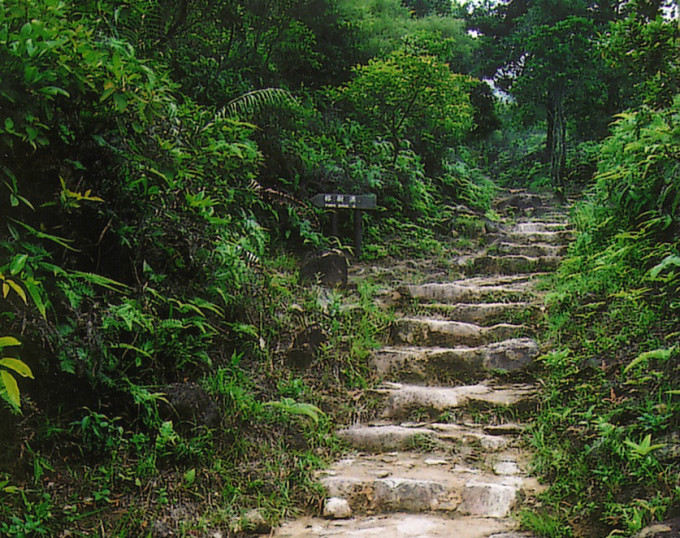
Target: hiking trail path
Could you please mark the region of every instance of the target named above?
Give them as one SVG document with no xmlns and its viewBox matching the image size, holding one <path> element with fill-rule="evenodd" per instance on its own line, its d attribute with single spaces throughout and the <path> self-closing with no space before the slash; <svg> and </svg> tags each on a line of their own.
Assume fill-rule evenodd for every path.
<svg viewBox="0 0 680 538">
<path fill-rule="evenodd" d="M 373 353 L 372 366 L 381 381 L 374 392 L 382 399 L 377 419 L 343 426 L 336 434 L 352 447 L 351 453 L 318 474 L 326 493 L 323 517 L 304 517 L 285 523 L 273 533 L 278 538 L 334 537 L 429 538 L 531 538 L 530 534 L 517 531 L 516 511 L 529 504 L 542 487 L 527 471 L 532 452 L 521 438 L 527 422 L 539 402 L 539 392 L 527 370 L 544 350 L 536 343 L 535 324 L 542 312 L 542 293 L 535 288 L 541 274 L 556 269 L 573 235 L 567 224 L 566 209 L 549 196 L 508 189 L 494 203 L 502 222 L 487 237 L 484 251 L 457 258 L 457 264 L 468 277 L 445 282 L 446 272 L 428 274 L 424 283 L 403 282 L 404 275 L 384 294 L 400 307 L 391 330 L 391 344 Z"/>
</svg>

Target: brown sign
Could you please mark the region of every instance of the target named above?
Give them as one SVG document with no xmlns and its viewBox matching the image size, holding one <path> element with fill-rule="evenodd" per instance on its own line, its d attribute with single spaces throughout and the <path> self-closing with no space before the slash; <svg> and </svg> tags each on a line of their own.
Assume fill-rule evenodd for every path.
<svg viewBox="0 0 680 538">
<path fill-rule="evenodd" d="M 338 208 L 347 209 L 368 210 L 377 208 L 376 194 L 330 194 L 320 193 L 311 198 L 312 204 L 320 208 Z"/>
</svg>

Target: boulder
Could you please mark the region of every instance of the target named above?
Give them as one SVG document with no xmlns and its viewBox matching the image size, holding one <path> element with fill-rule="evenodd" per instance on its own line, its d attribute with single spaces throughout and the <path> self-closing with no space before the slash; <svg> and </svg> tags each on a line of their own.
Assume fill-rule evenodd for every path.
<svg viewBox="0 0 680 538">
<path fill-rule="evenodd" d="M 205 390 L 193 382 L 182 382 L 168 385 L 160 391 L 165 395 L 165 401 L 159 400 L 159 412 L 161 417 L 166 420 L 172 420 L 178 425 L 190 425 L 196 427 L 216 428 L 220 425 L 221 413 L 219 407 Z"/>
<path fill-rule="evenodd" d="M 346 257 L 340 250 L 332 250 L 325 252 L 313 254 L 306 257 L 300 269 L 300 280 L 307 282 L 318 282 L 326 287 L 346 286 L 348 281 L 348 262 Z"/>
</svg>

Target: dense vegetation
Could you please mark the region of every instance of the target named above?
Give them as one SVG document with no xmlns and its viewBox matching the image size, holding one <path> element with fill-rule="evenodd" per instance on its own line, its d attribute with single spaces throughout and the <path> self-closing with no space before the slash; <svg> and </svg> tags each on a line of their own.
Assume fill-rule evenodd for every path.
<svg viewBox="0 0 680 538">
<path fill-rule="evenodd" d="M 545 536 L 631 534 L 653 519 L 663 519 L 678 500 L 678 294 L 680 286 L 680 57 L 680 29 L 660 1 L 513 0 L 477 6 L 437 0 L 195 0 L 5 0 L 0 6 L 0 391 L 5 405 L 0 411 L 0 533 L 13 536 L 75 534 L 143 535 L 161 527 L 238 529 L 248 508 L 257 507 L 271 522 L 319 499 L 310 476 L 337 447 L 331 434 L 333 413 L 348 411 L 342 391 L 371 382 L 364 362 L 388 316 L 374 307 L 370 284 L 340 293 L 302 284 L 296 267 L 304 253 L 340 245 L 328 237 L 328 216 L 309 207 L 307 199 L 320 191 L 377 193 L 383 211 L 364 216 L 371 232 L 363 255 L 366 260 L 397 254 L 431 255 L 458 230 L 472 230 L 490 218 L 494 183 L 585 194 L 572 215 L 581 233 L 552 284 L 549 333 L 555 351 L 543 358 L 546 401 L 532 433 L 538 451 L 537 468 L 553 484 L 540 511 L 524 514 L 525 525 Z M 339 309 L 341 293 L 352 294 L 358 309 Z M 482 78 L 493 76 L 500 98 Z"/>
</svg>

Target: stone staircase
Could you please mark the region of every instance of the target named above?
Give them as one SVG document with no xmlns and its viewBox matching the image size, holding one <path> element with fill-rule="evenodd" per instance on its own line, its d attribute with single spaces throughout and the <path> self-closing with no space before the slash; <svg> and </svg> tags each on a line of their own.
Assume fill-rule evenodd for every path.
<svg viewBox="0 0 680 538">
<path fill-rule="evenodd" d="M 516 220 L 493 235 L 486 251 L 458 259 L 458 266 L 470 277 L 454 281 L 401 285 L 397 291 L 405 312 L 392 324 L 391 344 L 374 353 L 371 362 L 382 383 L 373 390 L 382 410 L 376 419 L 364 424 L 349 425 L 336 433 L 352 447 L 352 453 L 319 475 L 326 494 L 322 518 L 302 518 L 286 523 L 274 533 L 278 537 L 397 537 L 517 538 L 530 536 L 517 532 L 512 513 L 542 488 L 526 471 L 530 455 L 520 441 L 524 426 L 521 421 L 537 404 L 538 393 L 526 372 L 540 351 L 533 337 L 533 323 L 540 308 L 534 285 L 541 273 L 555 269 L 564 253 L 572 232 L 565 225 L 566 217 L 549 197 L 508 190 L 498 201 L 498 212 Z"/>
</svg>

